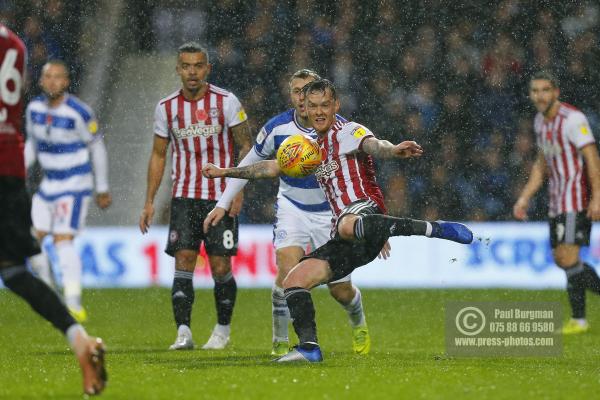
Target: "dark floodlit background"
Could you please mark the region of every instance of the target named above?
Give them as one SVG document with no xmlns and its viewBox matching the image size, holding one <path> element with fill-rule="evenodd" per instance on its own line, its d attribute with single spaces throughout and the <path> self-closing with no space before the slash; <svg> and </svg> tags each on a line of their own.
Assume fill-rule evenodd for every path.
<svg viewBox="0 0 600 400">
<path fill-rule="evenodd" d="M 98 1 L 22 0 L 18 2 L 0 1 L 0 19 L 18 32 L 25 41 L 29 52 L 29 96 L 36 94 L 40 68 L 48 58 L 63 58 L 72 68 L 72 91 L 94 106 L 103 127 L 109 152 L 111 185 L 116 204 L 107 213 L 91 212 L 91 225 L 135 225 L 144 199 L 146 166 L 151 146 L 153 110 L 157 101 L 179 87 L 174 69 L 176 48 L 186 40 L 197 40 L 209 48 L 213 71 L 210 81 L 237 94 L 246 108 L 255 132 L 270 118 L 288 108 L 286 86 L 290 73 L 308 66 L 334 81 L 341 91 L 342 115 L 366 125 L 378 136 L 396 142 L 410 138 L 422 144 L 427 154 L 419 161 L 378 162 L 379 178 L 391 213 L 429 219 L 443 218 L 475 221 L 511 219 L 511 208 L 530 168 L 535 149 L 532 121 L 534 110 L 527 100 L 527 82 L 531 72 L 545 68 L 559 75 L 563 100 L 576 106 L 587 115 L 596 133 L 600 131 L 600 8 L 596 2 L 519 1 L 392 1 L 324 0 L 272 1 Z M 272 223 L 276 181 L 266 181 L 248 186 L 242 223 Z M 166 223 L 169 192 L 168 178 L 163 182 L 159 222 Z M 545 218 L 545 194 L 541 194 L 531 208 L 534 219 Z"/>
</svg>

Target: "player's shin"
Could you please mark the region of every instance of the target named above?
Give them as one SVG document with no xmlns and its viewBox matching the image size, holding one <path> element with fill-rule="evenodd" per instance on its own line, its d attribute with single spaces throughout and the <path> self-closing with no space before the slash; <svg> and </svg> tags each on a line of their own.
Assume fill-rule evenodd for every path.
<svg viewBox="0 0 600 400">
<path fill-rule="evenodd" d="M 360 240 L 367 238 L 373 240 L 377 239 L 382 240 L 392 236 L 426 235 L 431 232 L 431 223 L 425 221 L 415 220 L 407 218 L 399 218 L 380 214 L 364 215 L 357 219 L 354 226 L 354 233 L 356 238 Z"/>
<path fill-rule="evenodd" d="M 177 270 L 175 272 L 172 288 L 172 303 L 174 318 L 178 329 L 182 324 L 190 328 L 191 322 L 191 317 L 192 307 L 195 296 L 193 285 L 193 272 Z"/>
<path fill-rule="evenodd" d="M 78 311 L 82 310 L 81 299 L 81 295 L 82 291 L 81 287 L 82 269 L 82 265 L 81 260 L 74 246 L 73 241 L 69 240 L 56 242 L 56 250 L 59 263 L 63 277 L 64 296 L 66 304 L 71 310 Z"/>
<path fill-rule="evenodd" d="M 285 297 L 284 289 L 274 284 L 272 288 L 272 311 L 273 333 L 273 342 L 289 342 L 288 335 L 288 325 L 290 318 L 290 314 Z"/>
<path fill-rule="evenodd" d="M 29 258 L 29 263 L 32 270 L 36 275 L 39 278 L 50 287 L 56 291 L 56 282 L 54 276 L 47 254 L 43 251 Z"/>
<path fill-rule="evenodd" d="M 214 276 L 214 295 L 216 307 L 218 324 L 222 326 L 226 326 L 230 325 L 233 311 L 235 304 L 237 292 L 237 285 L 232 273 L 230 272 L 224 276 Z"/>
<path fill-rule="evenodd" d="M 315 317 L 315 310 L 311 295 L 309 290 L 299 287 L 293 287 L 285 289 L 285 296 L 293 323 L 294 329 L 299 339 L 301 346 L 305 348 L 317 347 L 318 345 Z"/>
<path fill-rule="evenodd" d="M 585 309 L 586 297 L 585 298 L 586 283 L 584 265 L 579 262 L 575 266 L 564 269 L 567 276 L 567 292 L 572 312 L 572 319 L 585 319 Z"/>
</svg>

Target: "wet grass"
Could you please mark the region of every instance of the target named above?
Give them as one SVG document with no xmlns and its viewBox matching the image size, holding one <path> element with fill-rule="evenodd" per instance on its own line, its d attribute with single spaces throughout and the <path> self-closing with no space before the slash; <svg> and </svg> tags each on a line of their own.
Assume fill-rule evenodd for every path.
<svg viewBox="0 0 600 400">
<path fill-rule="evenodd" d="M 89 332 L 104 338 L 108 346 L 109 385 L 103 397 L 107 399 L 267 399 L 280 397 L 287 399 L 403 399 L 436 399 L 594 398 L 600 381 L 600 299 L 589 296 L 588 303 L 591 332 L 582 336 L 565 338 L 563 356 L 552 358 L 454 358 L 444 355 L 444 304 L 448 300 L 562 301 L 566 308 L 565 297 L 560 291 L 473 290 L 362 290 L 373 342 L 372 353 L 368 356 L 356 356 L 351 351 L 351 334 L 345 314 L 323 289 L 314 292 L 321 345 L 324 351 L 325 362 L 318 365 L 277 365 L 270 362 L 270 290 L 240 290 L 234 317 L 231 346 L 225 351 L 170 352 L 166 350 L 175 338 L 175 329 L 172 321 L 169 290 L 164 289 L 85 290 L 84 299 L 90 313 L 90 320 L 86 325 Z M 30 311 L 25 303 L 7 291 L 0 290 L 0 399 L 61 398 L 81 398 L 78 367 L 63 338 L 47 323 Z M 207 339 L 215 320 L 212 291 L 198 290 L 192 324 L 195 342 L 201 345 Z"/>
</svg>

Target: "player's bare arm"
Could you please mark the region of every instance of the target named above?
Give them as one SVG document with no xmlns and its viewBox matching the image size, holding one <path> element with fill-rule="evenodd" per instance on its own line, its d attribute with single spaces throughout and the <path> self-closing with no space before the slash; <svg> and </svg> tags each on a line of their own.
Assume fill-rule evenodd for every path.
<svg viewBox="0 0 600 400">
<path fill-rule="evenodd" d="M 274 178 L 280 176 L 280 170 L 276 160 L 264 160 L 248 166 L 228 168 L 221 168 L 209 163 L 203 166 L 202 172 L 205 177 L 210 179 L 220 177 L 225 177 L 247 179 L 259 179 Z"/>
<path fill-rule="evenodd" d="M 139 226 L 142 233 L 147 233 L 153 218 L 154 212 L 153 202 L 161 182 L 165 167 L 167 150 L 169 142 L 167 138 L 164 138 L 154 134 L 153 146 L 148 166 L 147 181 L 147 187 L 146 198 L 144 206 L 140 216 Z"/>
<path fill-rule="evenodd" d="M 232 133 L 236 147 L 239 149 L 236 164 L 246 156 L 252 147 L 252 135 L 250 131 L 250 127 L 248 121 L 245 121 L 231 128 Z M 243 202 L 243 189 L 234 197 L 229 210 L 229 215 L 232 217 L 239 215 Z"/>
<path fill-rule="evenodd" d="M 588 179 L 592 190 L 591 197 L 588 207 L 587 216 L 594 221 L 600 220 L 600 158 L 595 143 L 590 143 L 582 148 L 581 152 L 585 162 Z"/>
<path fill-rule="evenodd" d="M 520 220 L 523 220 L 527 218 L 527 212 L 530 200 L 542 186 L 545 178 L 546 164 L 545 159 L 543 154 L 540 150 L 537 155 L 536 159 L 533 165 L 527 182 L 513 208 L 513 213 L 514 217 Z"/>
<path fill-rule="evenodd" d="M 362 148 L 366 153 L 378 158 L 411 158 L 420 157 L 423 153 L 422 147 L 414 141 L 404 141 L 396 145 L 393 144 L 386 140 L 382 140 L 371 137 L 367 137 L 362 144 Z"/>
</svg>

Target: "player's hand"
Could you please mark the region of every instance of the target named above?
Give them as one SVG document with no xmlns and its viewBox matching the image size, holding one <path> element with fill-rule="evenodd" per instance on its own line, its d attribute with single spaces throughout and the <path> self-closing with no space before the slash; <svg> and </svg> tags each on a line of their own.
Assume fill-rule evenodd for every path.
<svg viewBox="0 0 600 400">
<path fill-rule="evenodd" d="M 154 209 L 153 204 L 150 203 L 146 203 L 141 213 L 140 218 L 139 224 L 140 230 L 143 234 L 147 233 L 149 228 L 151 224 L 154 213 Z"/>
<path fill-rule="evenodd" d="M 390 257 L 391 246 L 388 240 L 386 242 L 380 251 L 379 255 L 378 253 L 378 258 L 381 259 L 383 258 L 385 260 Z"/>
<path fill-rule="evenodd" d="M 395 145 L 392 151 L 395 157 L 400 158 L 412 158 L 419 157 L 423 154 L 423 150 L 421 146 L 414 141 L 404 141 L 399 144 Z"/>
<path fill-rule="evenodd" d="M 231 206 L 229 210 L 229 216 L 231 217 L 235 217 L 239 215 L 240 214 L 243 203 L 244 195 L 242 190 L 235 196 L 232 202 Z"/>
<path fill-rule="evenodd" d="M 527 211 L 529 207 L 529 201 L 521 198 L 519 198 L 515 204 L 513 208 L 513 214 L 516 219 L 521 220 L 527 220 Z"/>
<path fill-rule="evenodd" d="M 596 221 L 600 220 L 600 197 L 595 197 L 593 195 L 588 206 L 587 213 L 587 217 L 591 219 L 592 221 Z"/>
<path fill-rule="evenodd" d="M 202 168 L 202 172 L 203 176 L 210 179 L 224 176 L 224 169 L 220 168 L 215 165 L 211 163 L 206 163 Z"/>
<path fill-rule="evenodd" d="M 208 233 L 210 228 L 215 226 L 222 220 L 225 215 L 227 211 L 223 208 L 219 207 L 216 207 L 211 210 L 207 216 L 204 221 L 203 226 L 204 233 Z"/>
<path fill-rule="evenodd" d="M 104 209 L 108 208 L 112 203 L 112 197 L 110 193 L 106 192 L 107 193 L 98 193 L 96 196 L 96 202 L 99 208 Z"/>
</svg>

